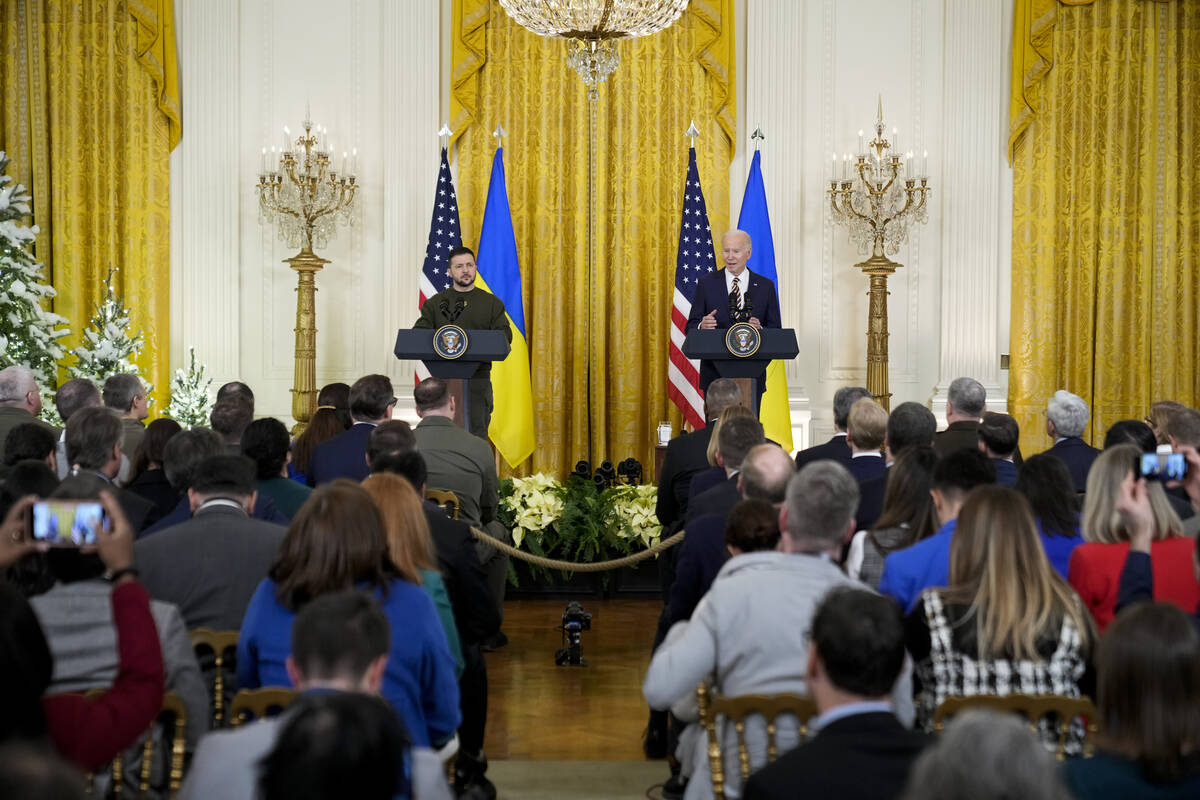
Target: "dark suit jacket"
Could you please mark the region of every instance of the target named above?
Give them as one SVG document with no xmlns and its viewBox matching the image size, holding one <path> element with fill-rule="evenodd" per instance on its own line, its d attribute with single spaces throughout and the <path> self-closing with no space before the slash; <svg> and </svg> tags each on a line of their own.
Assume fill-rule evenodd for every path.
<svg viewBox="0 0 1200 800">
<path fill-rule="evenodd" d="M 171 512 L 139 533 L 138 540 L 147 537 L 191 519 L 192 515 L 188 498 L 184 496 L 178 502 Z M 284 526 L 289 525 L 289 519 L 280 512 L 270 497 L 263 494 L 258 494 L 251 518 Z"/>
<path fill-rule="evenodd" d="M 681 519 L 688 504 L 690 482 L 696 473 L 709 468 L 706 454 L 712 431 L 712 420 L 708 426 L 676 436 L 668 444 L 659 479 L 659 490 L 656 503 L 656 516 L 664 528 L 670 528 L 672 524 Z"/>
<path fill-rule="evenodd" d="M 1089 445 L 1080 438 L 1076 437 L 1070 437 L 1058 442 L 1046 452 L 1062 460 L 1066 465 L 1071 474 L 1077 492 L 1082 493 L 1086 491 L 1087 476 L 1093 463 L 1101 451 Z"/>
<path fill-rule="evenodd" d="M 1003 486 L 1010 488 L 1014 487 L 1017 477 L 1017 468 L 1014 463 L 1005 459 L 993 458 L 992 462 L 996 469 L 997 475 L 997 484 Z"/>
<path fill-rule="evenodd" d="M 238 508 L 218 505 L 201 508 L 192 518 L 157 535 L 139 540 L 135 546 L 135 559 L 142 582 L 153 597 L 178 606 L 188 630 L 205 627 L 217 630 L 239 630 L 249 602 L 275 560 L 286 530 L 281 526 L 254 519 Z"/>
<path fill-rule="evenodd" d="M 848 468 L 851 457 L 851 451 L 846 441 L 846 435 L 843 433 L 834 435 L 828 442 L 810 447 L 796 454 L 796 465 L 798 470 L 812 461 L 821 460 L 833 460 Z"/>
<path fill-rule="evenodd" d="M 724 467 L 711 467 L 693 475 L 689 489 L 689 500 L 698 496 L 708 489 L 713 487 L 726 480 L 728 476 Z"/>
<path fill-rule="evenodd" d="M 129 491 L 139 495 L 152 502 L 158 510 L 160 518 L 172 513 L 178 504 L 181 496 L 167 481 L 164 470 L 160 468 L 147 470 L 139 475 L 132 483 L 125 487 Z"/>
<path fill-rule="evenodd" d="M 348 478 L 359 483 L 369 475 L 369 467 L 366 462 L 367 440 L 376 425 L 370 423 L 358 422 L 342 433 L 314 447 L 311 466 L 308 472 L 307 479 L 310 486 L 316 486 L 340 478 Z"/>
<path fill-rule="evenodd" d="M 856 519 L 856 529 L 861 530 L 870 529 L 881 516 L 886 489 L 888 473 L 886 466 L 883 474 L 864 482 L 860 483 L 860 501 Z"/>
<path fill-rule="evenodd" d="M 723 522 L 731 510 L 742 498 L 737 486 L 738 476 L 735 474 L 722 482 L 691 499 L 689 503 L 685 520 L 688 525 L 694 520 L 706 515 L 718 515 Z"/>
<path fill-rule="evenodd" d="M 975 420 L 960 420 L 949 424 L 946 430 L 936 433 L 933 446 L 939 457 L 943 458 L 951 453 L 961 449 L 978 449 L 978 432 L 979 422 Z"/>
<path fill-rule="evenodd" d="M 728 328 L 732 325 L 729 313 L 729 294 L 726 288 L 726 277 L 723 269 L 708 273 L 700 278 L 693 296 L 687 331 L 695 330 L 703 317 L 714 310 L 718 330 Z M 763 328 L 781 328 L 781 315 L 774 285 L 771 281 L 747 269 L 742 275 L 749 277 L 749 290 L 743 289 L 743 296 L 750 301 L 752 315 L 759 320 Z M 705 391 L 709 384 L 719 376 L 711 362 L 701 361 L 700 388 Z M 765 390 L 765 367 L 758 379 L 759 393 Z"/>
<path fill-rule="evenodd" d="M 474 538 L 466 524 L 449 518 L 439 506 L 426 500 L 423 508 L 429 524 L 441 574 L 451 605 L 459 635 L 464 645 L 477 644 L 500 630 L 501 619 L 487 583 L 487 572 L 478 559 Z"/>
<path fill-rule="evenodd" d="M 886 462 L 883 456 L 878 456 L 863 456 L 851 459 L 847 465 L 847 469 L 860 485 L 868 481 L 886 474 Z"/>
<path fill-rule="evenodd" d="M 751 776 L 743 793 L 744 800 L 792 800 L 796 798 L 829 798 L 840 800 L 885 800 L 901 796 L 914 760 L 932 740 L 927 734 L 906 730 L 892 713 L 874 712 L 849 716 L 836 720 L 821 730 L 811 739 Z"/>
<path fill-rule="evenodd" d="M 671 587 L 667 612 L 669 625 L 681 620 L 689 619 L 698 602 L 708 590 L 721 567 L 729 557 L 724 539 L 725 517 L 718 515 L 705 515 L 690 522 L 686 528 L 686 534 L 677 557 L 675 579 Z"/>
</svg>

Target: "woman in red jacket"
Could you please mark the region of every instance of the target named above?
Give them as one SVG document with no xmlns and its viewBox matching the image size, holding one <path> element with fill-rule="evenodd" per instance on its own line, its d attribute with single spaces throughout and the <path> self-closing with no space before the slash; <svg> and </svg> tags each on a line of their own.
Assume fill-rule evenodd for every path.
<svg viewBox="0 0 1200 800">
<path fill-rule="evenodd" d="M 1106 450 L 1095 460 L 1088 477 L 1082 531 L 1085 542 L 1072 552 L 1068 575 L 1069 580 L 1095 618 L 1099 630 L 1103 631 L 1113 619 L 1121 571 L 1130 548 L 1128 529 L 1117 509 L 1122 482 L 1136 480 L 1135 470 L 1141 458 L 1141 450 L 1133 445 L 1117 445 Z M 1193 574 L 1192 562 L 1195 540 L 1182 535 L 1182 523 L 1168 502 L 1161 484 L 1149 481 L 1145 487 L 1153 514 L 1155 531 L 1151 551 L 1155 600 L 1169 602 L 1190 614 L 1195 612 L 1200 601 L 1200 589 Z"/>
<path fill-rule="evenodd" d="M 119 671 L 112 687 L 92 700 L 79 693 L 42 696 L 51 679 L 53 664 L 48 645 L 30 604 L 12 585 L 0 582 L 0 709 L 0 741 L 15 739 L 48 739 L 60 753 L 84 771 L 95 771 L 135 742 L 161 709 L 165 678 L 162 654 L 146 591 L 136 580 L 132 556 L 133 532 L 112 495 L 104 492 L 100 500 L 111 521 L 110 530 L 98 531 L 96 548 L 115 585 L 111 598 L 119 652 Z M 16 503 L 0 526 L 0 569 L 9 566 L 35 548 L 25 538 L 24 517 L 35 498 L 27 497 Z"/>
</svg>

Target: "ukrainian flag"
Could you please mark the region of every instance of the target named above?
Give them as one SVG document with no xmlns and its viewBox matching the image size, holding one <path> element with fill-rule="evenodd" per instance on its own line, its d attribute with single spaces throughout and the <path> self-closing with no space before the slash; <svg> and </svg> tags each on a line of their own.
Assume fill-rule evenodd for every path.
<svg viewBox="0 0 1200 800">
<path fill-rule="evenodd" d="M 513 226 L 507 195 L 501 146 L 495 153 L 477 253 L 479 286 L 497 296 L 504 304 L 512 333 L 511 351 L 505 360 L 493 364 L 491 376 L 494 396 L 494 409 L 489 428 L 489 437 L 510 467 L 515 467 L 527 459 L 535 449 L 534 423 L 529 352 L 522 295 L 522 286 Z"/>
<path fill-rule="evenodd" d="M 774 246 L 761 167 L 760 152 L 756 150 L 752 160 L 739 216 L 738 228 L 751 236 L 751 256 L 746 264 L 750 270 L 771 280 L 779 297 Z M 789 404 L 784 362 L 776 360 L 769 363 L 766 373 L 766 386 L 760 408 L 760 418 L 766 437 L 778 443 L 788 452 L 792 451 L 793 443 Z"/>
</svg>

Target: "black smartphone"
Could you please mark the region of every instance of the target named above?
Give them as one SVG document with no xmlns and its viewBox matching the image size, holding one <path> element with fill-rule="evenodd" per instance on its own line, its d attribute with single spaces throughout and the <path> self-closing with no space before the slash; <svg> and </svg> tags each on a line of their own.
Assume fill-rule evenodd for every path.
<svg viewBox="0 0 1200 800">
<path fill-rule="evenodd" d="M 1183 453 L 1143 453 L 1140 460 L 1138 474 L 1147 480 L 1166 481 L 1183 480 L 1187 473 L 1189 467 Z"/>
<path fill-rule="evenodd" d="M 96 500 L 82 500 L 51 499 L 35 502 L 30 511 L 30 533 L 33 541 L 55 547 L 80 547 L 95 544 L 97 531 L 107 525 L 108 521 L 102 505 Z"/>
</svg>

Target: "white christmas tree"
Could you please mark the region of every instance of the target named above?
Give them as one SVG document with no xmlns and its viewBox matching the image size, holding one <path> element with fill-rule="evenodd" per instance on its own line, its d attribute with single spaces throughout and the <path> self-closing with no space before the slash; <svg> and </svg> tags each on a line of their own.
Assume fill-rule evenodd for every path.
<svg viewBox="0 0 1200 800">
<path fill-rule="evenodd" d="M 171 401 L 166 411 L 166 415 L 188 428 L 208 425 L 211 407 L 209 396 L 212 379 L 205 376 L 204 364 L 196 365 L 194 348 L 189 348 L 189 366 L 187 370 L 177 369 L 171 383 L 170 391 Z"/>
<path fill-rule="evenodd" d="M 100 386 L 111 376 L 122 373 L 137 373 L 138 369 L 134 362 L 142 340 L 142 332 L 130 333 L 130 315 L 122 298 L 116 296 L 113 289 L 113 279 L 116 269 L 110 269 L 105 280 L 105 294 L 84 332 L 82 345 L 72 350 L 77 362 L 68 368 L 71 378 L 85 378 Z M 145 383 L 147 394 L 153 389 L 152 385 Z"/>
<path fill-rule="evenodd" d="M 13 178 L 5 173 L 11 159 L 0 149 L 0 368 L 18 364 L 27 366 L 34 371 L 43 395 L 43 410 L 53 412 L 52 398 L 57 382 L 57 364 L 64 354 L 58 340 L 70 332 L 62 326 L 68 320 L 43 308 L 43 302 L 54 297 L 56 293 L 52 287 L 43 283 L 43 267 L 28 250 L 39 229 L 22 225 L 20 220 L 30 214 L 30 194 L 22 184 L 12 184 Z"/>
</svg>

